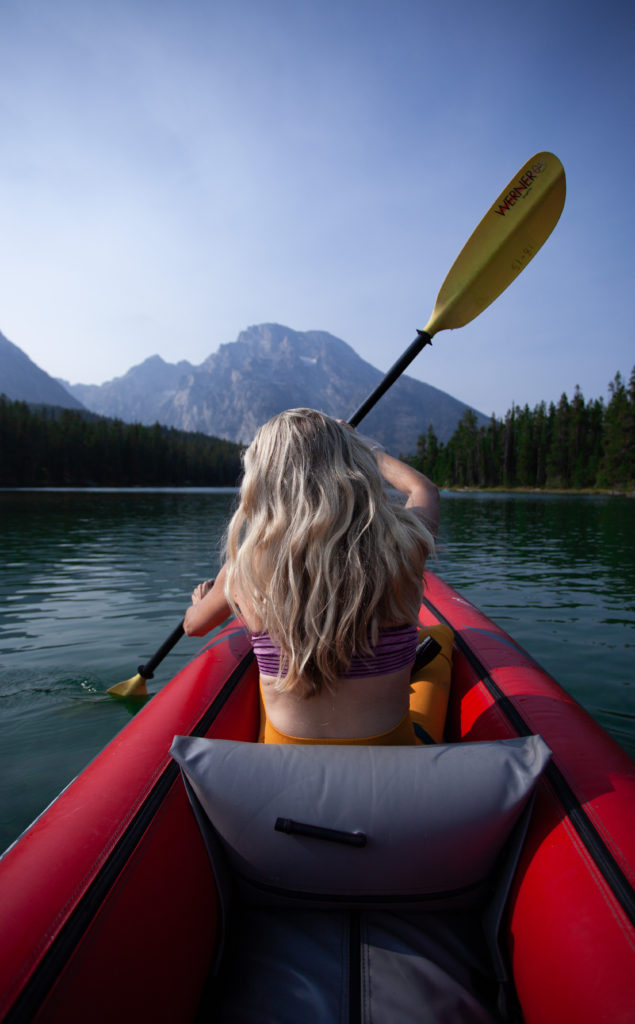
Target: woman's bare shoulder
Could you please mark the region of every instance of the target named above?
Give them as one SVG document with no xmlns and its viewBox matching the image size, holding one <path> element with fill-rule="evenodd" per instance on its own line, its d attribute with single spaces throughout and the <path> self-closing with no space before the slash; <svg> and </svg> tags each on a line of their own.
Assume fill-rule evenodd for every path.
<svg viewBox="0 0 635 1024">
<path fill-rule="evenodd" d="M 237 587 L 233 587 L 231 594 L 232 599 L 234 603 L 239 610 L 241 618 L 251 633 L 263 632 L 264 624 L 262 619 L 256 612 L 252 601 Z"/>
</svg>

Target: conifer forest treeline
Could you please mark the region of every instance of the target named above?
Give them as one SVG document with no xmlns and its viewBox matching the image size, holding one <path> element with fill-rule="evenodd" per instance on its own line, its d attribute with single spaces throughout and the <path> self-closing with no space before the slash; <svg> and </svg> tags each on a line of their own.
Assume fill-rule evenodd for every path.
<svg viewBox="0 0 635 1024">
<path fill-rule="evenodd" d="M 439 442 L 431 426 L 419 439 L 417 452 L 407 460 L 442 487 L 582 489 L 635 490 L 635 367 L 627 385 L 619 373 L 609 385 L 609 400 L 585 400 L 578 387 L 570 401 L 564 393 L 557 405 L 541 403 L 533 409 L 512 406 L 502 421 L 492 417 L 487 427 L 478 427 L 475 413 L 468 408 L 448 443 Z M 37 407 L 0 396 L 0 486 L 236 486 L 241 472 L 241 446 L 199 433 L 189 433 L 158 425 L 148 427 L 64 409 Z"/>
<path fill-rule="evenodd" d="M 51 407 L 35 407 L 0 396 L 0 486 L 236 486 L 241 472 L 241 446 L 199 433 L 189 433 L 158 425 L 148 427 Z"/>
<path fill-rule="evenodd" d="M 488 426 L 479 428 L 473 410 L 467 410 L 447 445 L 439 443 L 432 428 L 419 438 L 417 453 L 408 460 L 440 486 L 453 487 L 635 490 L 635 367 L 627 385 L 619 372 L 609 386 L 609 400 L 595 399 L 586 402 L 578 387 L 571 401 L 564 393 L 557 405 L 541 403 L 533 409 L 512 406 L 502 421 L 492 418 Z"/>
</svg>

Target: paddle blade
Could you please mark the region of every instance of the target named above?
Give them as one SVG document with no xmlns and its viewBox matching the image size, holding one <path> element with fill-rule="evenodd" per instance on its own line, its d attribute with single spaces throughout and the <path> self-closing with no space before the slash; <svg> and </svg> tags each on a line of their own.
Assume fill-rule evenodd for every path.
<svg viewBox="0 0 635 1024">
<path fill-rule="evenodd" d="M 566 188 L 564 167 L 553 153 L 540 152 L 527 162 L 504 190 L 471 235 L 450 270 L 441 288 L 432 314 L 425 330 L 430 336 L 443 329 L 458 328 L 470 322 L 494 301 L 524 269 L 544 243 L 557 223 L 564 205 Z"/>
<path fill-rule="evenodd" d="M 107 693 L 119 697 L 145 697 L 148 693 L 145 678 L 138 673 L 136 675 L 127 680 L 113 686 L 107 690 Z"/>
</svg>

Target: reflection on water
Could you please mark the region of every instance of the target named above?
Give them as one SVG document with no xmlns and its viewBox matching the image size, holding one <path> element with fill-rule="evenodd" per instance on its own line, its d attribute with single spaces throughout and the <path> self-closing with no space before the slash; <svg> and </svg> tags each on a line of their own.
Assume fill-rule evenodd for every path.
<svg viewBox="0 0 635 1024">
<path fill-rule="evenodd" d="M 627 498 L 598 496 L 462 494 L 445 495 L 437 570 L 440 575 L 516 638 L 628 751 L 635 754 L 635 532 L 633 528 L 635 505 Z"/>
<path fill-rule="evenodd" d="M 0 624 L 0 760 L 3 765 L 3 795 L 0 804 L 0 849 L 4 848 L 128 721 L 133 705 L 107 697 L 106 688 L 133 675 L 180 621 L 194 585 L 217 571 L 222 533 L 235 502 L 235 491 L 141 492 L 46 492 L 0 492 L 2 555 L 0 594 L 3 609 Z M 202 642 L 183 639 L 148 685 L 150 693 L 159 688 L 195 654 Z"/>
<path fill-rule="evenodd" d="M 4 774 L 0 818 L 0 848 L 5 847 L 130 718 L 131 705 L 106 697 L 105 689 L 135 673 L 179 622 L 194 584 L 217 571 L 222 534 L 235 503 L 234 491 L 165 491 L 0 492 L 2 553 L 0 588 L 3 609 L 0 624 L 0 753 Z M 635 598 L 634 503 L 621 498 L 452 494 L 443 496 L 441 537 L 435 570 L 508 631 L 630 751 L 635 751 L 633 710 Z M 201 641 L 183 639 L 147 686 L 155 692 L 198 650 Z"/>
</svg>

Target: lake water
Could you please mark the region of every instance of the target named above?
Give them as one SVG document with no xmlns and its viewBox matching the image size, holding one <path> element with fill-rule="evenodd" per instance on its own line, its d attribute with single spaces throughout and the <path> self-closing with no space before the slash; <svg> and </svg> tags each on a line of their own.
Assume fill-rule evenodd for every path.
<svg viewBox="0 0 635 1024">
<path fill-rule="evenodd" d="M 108 687 L 134 674 L 180 621 L 194 585 L 217 571 L 221 535 L 236 498 L 231 490 L 94 491 L 0 491 L 0 603 L 0 763 L 3 767 L 0 806 L 0 850 L 7 846 L 128 721 L 133 707 L 104 694 Z M 452 493 L 442 495 L 442 523 L 438 554 L 430 567 L 514 636 L 631 754 L 635 754 L 635 503 L 621 497 Z M 183 638 L 147 686 L 152 694 L 197 652 L 202 641 Z"/>
</svg>

